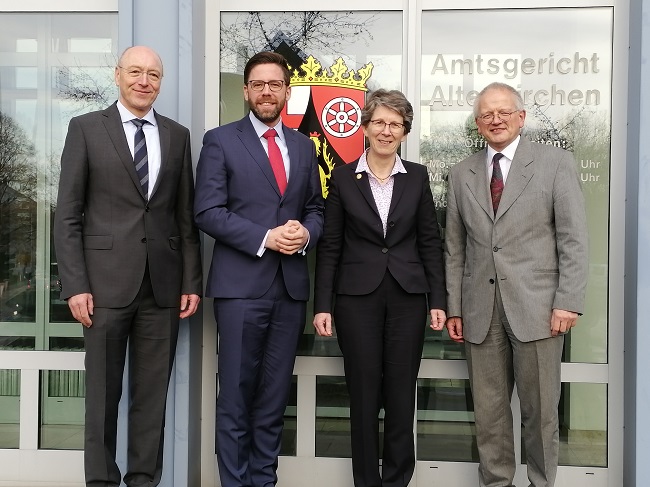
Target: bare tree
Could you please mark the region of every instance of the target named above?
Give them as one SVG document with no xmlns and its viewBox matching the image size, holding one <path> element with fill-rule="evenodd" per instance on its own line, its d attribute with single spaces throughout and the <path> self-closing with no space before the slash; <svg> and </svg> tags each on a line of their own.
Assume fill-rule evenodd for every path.
<svg viewBox="0 0 650 487">
<path fill-rule="evenodd" d="M 367 27 L 376 16 L 362 16 L 357 12 L 323 12 L 319 11 L 303 12 L 282 12 L 270 14 L 252 11 L 245 13 L 240 13 L 232 23 L 226 23 L 222 21 L 221 46 L 222 58 L 228 58 L 231 53 L 235 59 L 247 59 L 252 54 L 271 47 L 277 40 L 277 33 L 283 33 L 282 38 L 293 51 L 317 52 L 325 54 L 340 55 L 341 48 L 347 39 L 356 42 L 360 39 L 368 41 L 374 39 Z"/>
<path fill-rule="evenodd" d="M 11 267 L 19 263 L 32 265 L 35 246 L 36 218 L 36 151 L 34 145 L 25 132 L 12 118 L 0 112 L 0 282 L 11 279 L 10 273 Z"/>
<path fill-rule="evenodd" d="M 104 67 L 96 68 L 92 71 L 85 67 L 77 66 L 64 66 L 58 69 L 56 84 L 58 91 L 58 96 L 62 99 L 75 102 L 72 114 L 76 114 L 99 109 L 106 107 L 114 100 L 116 93 L 112 67 L 107 63 Z"/>
</svg>

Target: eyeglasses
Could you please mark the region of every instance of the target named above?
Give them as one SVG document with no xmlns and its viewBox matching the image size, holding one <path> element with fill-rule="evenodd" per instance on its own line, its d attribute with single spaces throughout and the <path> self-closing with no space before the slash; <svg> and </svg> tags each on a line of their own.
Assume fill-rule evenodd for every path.
<svg viewBox="0 0 650 487">
<path fill-rule="evenodd" d="M 117 66 L 121 69 L 125 71 L 128 77 L 134 80 L 139 79 L 144 73 L 150 81 L 156 83 L 160 81 L 163 75 L 157 71 L 144 71 L 138 68 L 132 67 L 125 68 L 121 66 Z"/>
<path fill-rule="evenodd" d="M 403 123 L 393 122 L 387 122 L 383 120 L 370 120 L 369 124 L 374 128 L 379 131 L 385 130 L 385 127 L 388 126 L 391 133 L 398 133 L 403 130 L 405 126 Z"/>
<path fill-rule="evenodd" d="M 273 80 L 269 81 L 255 80 L 251 80 L 247 82 L 249 87 L 252 91 L 259 92 L 263 91 L 266 85 L 268 85 L 271 92 L 279 92 L 283 87 L 286 81 L 282 80 Z"/>
<path fill-rule="evenodd" d="M 496 115 L 503 123 L 509 121 L 513 113 L 519 112 L 521 110 L 514 110 L 509 112 L 505 111 L 501 111 L 494 113 L 485 114 L 478 117 L 483 123 L 487 124 L 491 124 L 494 120 Z"/>
</svg>

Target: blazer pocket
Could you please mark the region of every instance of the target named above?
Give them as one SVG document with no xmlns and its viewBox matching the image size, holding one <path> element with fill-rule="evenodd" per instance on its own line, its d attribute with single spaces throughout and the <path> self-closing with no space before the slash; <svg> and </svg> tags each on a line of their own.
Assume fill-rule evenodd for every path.
<svg viewBox="0 0 650 487">
<path fill-rule="evenodd" d="M 169 241 L 170 247 L 173 250 L 180 250 L 181 246 L 181 237 L 179 236 L 175 236 L 173 237 L 169 237 Z"/>
<path fill-rule="evenodd" d="M 108 250 L 112 249 L 113 245 L 113 235 L 83 235 L 83 247 L 87 249 Z"/>
<path fill-rule="evenodd" d="M 546 274 L 558 274 L 560 270 L 556 269 L 536 269 L 532 271 L 533 273 Z"/>
</svg>

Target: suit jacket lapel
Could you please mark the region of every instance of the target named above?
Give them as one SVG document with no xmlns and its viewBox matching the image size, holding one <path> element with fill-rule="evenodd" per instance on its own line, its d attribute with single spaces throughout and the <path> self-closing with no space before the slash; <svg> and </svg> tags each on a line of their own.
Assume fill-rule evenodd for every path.
<svg viewBox="0 0 650 487">
<path fill-rule="evenodd" d="M 294 130 L 283 125 L 282 126 L 289 154 L 290 163 L 290 167 L 287 187 L 285 193 L 289 191 L 292 187 L 291 183 L 292 179 L 291 174 L 295 175 L 298 173 L 298 169 L 300 162 L 298 147 L 298 143 L 295 143 L 296 134 Z M 275 178 L 272 180 L 276 181 Z M 277 188 L 277 181 L 276 186 Z"/>
<path fill-rule="evenodd" d="M 521 137 L 507 177 L 495 220 L 498 220 L 512 205 L 522 193 L 533 176 L 534 172 L 533 158 L 530 143 L 527 139 Z"/>
<path fill-rule="evenodd" d="M 279 188 L 269 161 L 268 156 L 247 115 L 237 123 L 237 128 L 240 132 L 239 137 L 243 145 L 250 154 L 265 176 L 270 184 L 279 196 L 281 196 Z M 296 153 L 295 158 L 299 157 Z M 291 159 L 293 157 L 290 152 Z"/>
<path fill-rule="evenodd" d="M 119 156 L 122 163 L 137 189 L 140 193 L 142 197 L 146 199 L 146 196 L 143 191 L 136 172 L 134 162 L 126 138 L 122 121 L 116 103 L 104 110 L 104 124 L 108 134 Z"/>
<path fill-rule="evenodd" d="M 487 180 L 486 155 L 486 151 L 482 150 L 473 156 L 472 163 L 469 168 L 467 183 L 469 189 L 477 202 L 485 212 L 489 215 L 491 219 L 494 219 L 494 214 L 489 188 L 489 183 Z"/>
<path fill-rule="evenodd" d="M 394 211 L 398 203 L 401 198 L 409 180 L 411 179 L 408 172 L 406 173 L 397 173 L 394 175 L 393 190 L 391 198 L 391 202 L 388 215 L 388 218 L 390 218 Z"/>
<path fill-rule="evenodd" d="M 350 174 L 354 179 L 356 186 L 370 207 L 374 212 L 379 219 L 379 212 L 374 199 L 368 178 L 368 174 L 365 172 L 356 173 L 356 169 L 358 165 L 358 161 L 350 164 L 351 173 Z"/>
<path fill-rule="evenodd" d="M 165 169 L 167 165 L 170 151 L 171 136 L 169 127 L 159 115 L 154 110 L 154 113 L 158 127 L 161 153 L 161 161 L 157 179 L 151 193 L 151 197 L 152 199 L 157 189 L 160 185 L 161 180 L 164 174 Z"/>
</svg>

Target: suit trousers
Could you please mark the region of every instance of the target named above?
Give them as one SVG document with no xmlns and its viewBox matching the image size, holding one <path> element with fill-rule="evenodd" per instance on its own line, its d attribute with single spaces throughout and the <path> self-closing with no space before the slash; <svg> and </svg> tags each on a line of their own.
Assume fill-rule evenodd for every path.
<svg viewBox="0 0 650 487">
<path fill-rule="evenodd" d="M 179 328 L 180 296 L 179 307 L 167 308 L 158 307 L 154 298 L 149 273 L 146 271 L 140 290 L 134 301 L 126 308 L 107 308 L 95 307 L 90 329 L 84 327 L 86 383 L 85 444 L 84 451 L 86 483 L 87 487 L 118 487 L 121 482 L 121 474 L 115 461 L 117 430 L 118 406 L 122 393 L 123 376 L 128 342 L 129 362 L 129 390 L 127 472 L 123 480 L 129 487 L 158 485 L 162 474 L 162 461 L 166 399 L 169 379 L 173 364 Z"/>
<path fill-rule="evenodd" d="M 414 420 L 416 384 L 422 353 L 427 312 L 425 294 L 406 293 L 387 270 L 379 288 L 367 295 L 336 295 L 334 317 L 338 341 L 343 354 L 346 382 L 350 397 L 351 442 L 354 485 L 358 487 L 406 487 L 413 474 L 415 462 L 413 424 Z M 379 412 L 384 407 L 382 476 L 379 472 Z"/>
<path fill-rule="evenodd" d="M 475 421 L 479 461 L 479 487 L 512 487 L 516 468 L 511 403 L 513 388 L 515 383 L 520 401 L 528 478 L 532 487 L 550 487 L 554 485 L 557 470 L 559 447 L 559 426 L 558 409 L 561 390 L 561 360 L 564 338 L 560 336 L 528 342 L 520 342 L 512 331 L 504 311 L 500 293 L 497 285 L 491 325 L 487 337 L 481 344 L 466 343 L 465 347 L 470 381 L 474 402 Z M 549 329 L 551 313 L 549 309 Z"/>
<path fill-rule="evenodd" d="M 219 339 L 218 370 L 219 391 L 217 401 L 217 457 L 222 487 L 273 487 L 277 481 L 277 461 L 280 449 L 284 415 L 290 390 L 298 342 L 305 326 L 306 302 L 292 299 L 287 292 L 281 270 L 279 269 L 270 289 L 258 299 L 214 299 L 214 307 Z"/>
</svg>

